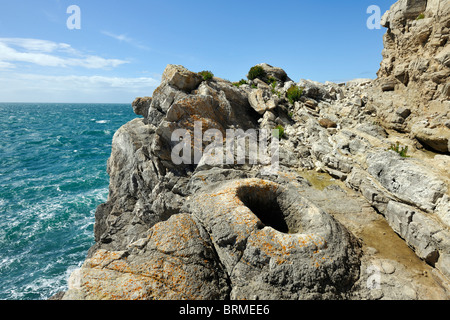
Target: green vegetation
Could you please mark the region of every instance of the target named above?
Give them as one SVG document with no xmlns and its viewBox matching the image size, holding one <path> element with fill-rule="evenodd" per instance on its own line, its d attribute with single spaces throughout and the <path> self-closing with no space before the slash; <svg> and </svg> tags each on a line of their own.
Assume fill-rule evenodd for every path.
<svg viewBox="0 0 450 320">
<path fill-rule="evenodd" d="M 274 137 L 279 139 L 280 140 L 284 137 L 285 131 L 284 127 L 282 125 L 278 125 L 273 131 L 273 135 Z"/>
<path fill-rule="evenodd" d="M 280 99 L 281 97 L 281 92 L 280 92 L 277 90 L 276 89 L 278 83 L 276 79 L 274 78 L 272 78 L 271 83 L 271 91 L 273 95 L 277 95 Z"/>
<path fill-rule="evenodd" d="M 277 85 L 277 81 L 275 80 L 271 82 L 271 86 L 274 91 Z"/>
<path fill-rule="evenodd" d="M 198 73 L 198 74 L 202 76 L 204 81 L 206 81 L 211 80 L 214 76 L 214 74 L 210 71 L 202 71 Z"/>
<path fill-rule="evenodd" d="M 293 87 L 289 88 L 286 94 L 286 96 L 290 103 L 293 104 L 297 101 L 299 101 L 303 93 L 303 88 L 299 88 L 298 86 L 291 86 Z"/>
<path fill-rule="evenodd" d="M 266 76 L 266 73 L 264 69 L 260 66 L 255 66 L 250 69 L 250 70 L 247 77 L 249 80 L 253 80 L 257 78 L 262 79 Z"/>
<path fill-rule="evenodd" d="M 277 82 L 277 79 L 271 76 L 268 78 L 268 84 L 272 85 L 273 87 L 276 86 Z"/>
<path fill-rule="evenodd" d="M 408 151 L 408 146 L 400 148 L 400 144 L 397 140 L 396 144 L 391 144 L 390 148 L 386 150 L 389 151 L 394 151 L 400 155 L 400 156 L 404 158 L 408 158 L 411 157 L 407 155 Z"/>
<path fill-rule="evenodd" d="M 242 79 L 238 82 L 233 82 L 233 85 L 239 88 L 241 85 L 248 84 L 248 82 L 246 80 Z"/>
<path fill-rule="evenodd" d="M 419 16 L 415 19 L 417 20 L 421 20 L 425 18 L 425 17 L 424 13 L 423 13 L 419 14 Z"/>
</svg>

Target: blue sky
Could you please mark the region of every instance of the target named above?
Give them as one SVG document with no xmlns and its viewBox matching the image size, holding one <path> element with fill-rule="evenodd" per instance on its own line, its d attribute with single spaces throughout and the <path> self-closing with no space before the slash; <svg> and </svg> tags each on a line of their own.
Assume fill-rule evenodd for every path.
<svg viewBox="0 0 450 320">
<path fill-rule="evenodd" d="M 366 11 L 370 5 L 379 5 L 382 15 L 396 0 L 311 0 L 210 1 L 88 0 L 0 0 L 0 102 L 81 102 L 130 103 L 138 96 L 150 96 L 159 83 L 166 64 L 180 64 L 194 71 L 211 70 L 216 76 L 233 81 L 243 79 L 252 65 L 264 62 L 283 68 L 294 81 L 305 79 L 340 82 L 356 78 L 375 78 L 381 61 L 382 39 L 385 28 L 369 30 L 365 24 L 370 15 Z M 68 30 L 66 22 L 71 15 L 66 12 L 70 4 L 80 7 L 81 29 Z"/>
</svg>

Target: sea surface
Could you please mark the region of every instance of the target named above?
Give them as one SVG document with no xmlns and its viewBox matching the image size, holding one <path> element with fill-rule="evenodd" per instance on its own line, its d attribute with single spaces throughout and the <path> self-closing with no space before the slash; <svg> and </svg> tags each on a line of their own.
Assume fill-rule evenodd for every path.
<svg viewBox="0 0 450 320">
<path fill-rule="evenodd" d="M 94 215 L 96 207 L 107 199 L 109 180 L 106 170 L 106 162 L 110 155 L 112 138 L 116 130 L 125 123 L 135 118 L 131 105 L 123 104 L 37 104 L 0 103 L 0 300 L 36 300 L 47 299 L 59 291 L 67 289 L 67 280 L 72 271 L 81 266 L 88 250 L 94 243 Z"/>
</svg>

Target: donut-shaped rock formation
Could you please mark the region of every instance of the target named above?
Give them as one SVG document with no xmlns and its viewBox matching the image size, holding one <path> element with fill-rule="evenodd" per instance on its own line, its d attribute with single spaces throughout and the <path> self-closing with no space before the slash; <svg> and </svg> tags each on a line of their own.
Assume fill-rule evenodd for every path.
<svg viewBox="0 0 450 320">
<path fill-rule="evenodd" d="M 273 182 L 257 179 L 246 179 L 223 183 L 211 190 L 200 193 L 192 199 L 190 209 L 209 234 L 222 264 L 230 278 L 232 288 L 231 299 L 336 299 L 343 298 L 359 276 L 359 245 L 355 238 L 339 223 L 330 215 L 303 197 L 293 185 L 282 186 Z"/>
</svg>

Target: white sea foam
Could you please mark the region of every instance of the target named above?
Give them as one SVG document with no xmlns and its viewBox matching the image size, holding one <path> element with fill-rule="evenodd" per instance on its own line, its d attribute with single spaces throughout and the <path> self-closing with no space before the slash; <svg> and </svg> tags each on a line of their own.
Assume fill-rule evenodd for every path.
<svg viewBox="0 0 450 320">
<path fill-rule="evenodd" d="M 128 115 L 117 111 L 113 114 L 107 105 L 104 110 L 88 108 L 92 113 L 81 112 L 75 113 L 71 105 L 67 107 L 74 119 L 63 126 L 57 125 L 48 127 L 48 118 L 63 118 L 67 113 L 65 107 L 48 109 L 46 105 L 41 108 L 34 105 L 14 110 L 14 115 L 6 113 L 2 123 L 7 123 L 0 144 L 4 144 L 2 150 L 6 156 L 2 159 L 7 170 L 1 170 L 0 176 L 1 184 L 9 189 L 0 195 L 0 211 L 2 215 L 0 222 L 0 299 L 45 299 L 65 288 L 70 274 L 82 264 L 88 249 L 94 242 L 93 226 L 95 222 L 95 208 L 101 203 L 107 200 L 108 190 L 105 172 L 103 167 L 106 157 L 105 152 L 110 150 L 110 138 L 114 133 L 114 119 L 125 117 L 122 122 L 128 121 Z M 50 152 L 55 152 L 55 159 L 60 158 L 60 163 L 40 161 L 42 157 L 50 157 Z M 99 140 L 95 147 L 85 143 L 85 139 L 93 135 Z M 16 128 L 22 121 L 29 121 L 29 125 L 19 132 Z M 82 152 L 81 145 L 92 152 Z M 96 162 L 99 156 L 105 157 L 101 162 Z M 130 119 L 135 116 L 130 112 Z M 27 150 L 26 155 L 20 150 Z"/>
</svg>

